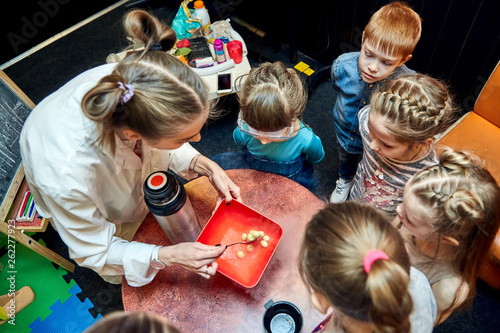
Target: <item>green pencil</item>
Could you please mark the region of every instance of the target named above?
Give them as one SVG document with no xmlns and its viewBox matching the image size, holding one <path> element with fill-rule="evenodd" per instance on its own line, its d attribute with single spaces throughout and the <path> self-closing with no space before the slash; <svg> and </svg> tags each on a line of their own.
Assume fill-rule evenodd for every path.
<svg viewBox="0 0 500 333">
<path fill-rule="evenodd" d="M 29 207 L 31 202 L 33 199 L 33 197 L 31 193 L 30 194 L 29 199 L 25 209 L 22 216 L 26 216 L 26 215 L 28 212 Z"/>
</svg>

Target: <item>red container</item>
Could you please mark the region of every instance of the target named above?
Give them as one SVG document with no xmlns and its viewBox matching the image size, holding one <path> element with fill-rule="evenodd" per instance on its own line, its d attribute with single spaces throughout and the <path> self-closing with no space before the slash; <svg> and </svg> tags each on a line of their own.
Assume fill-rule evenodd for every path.
<svg viewBox="0 0 500 333">
<path fill-rule="evenodd" d="M 217 260 L 218 266 L 218 272 L 233 280 L 239 284 L 247 288 L 253 288 L 259 281 L 272 256 L 276 249 L 283 233 L 281 226 L 245 205 L 235 200 L 233 200 L 228 206 L 223 200 L 217 208 L 198 238 L 197 241 L 207 245 L 228 244 L 242 241 L 241 237 L 243 233 L 247 233 L 251 230 L 262 231 L 270 237 L 267 248 L 260 245 L 261 239 L 251 243 L 254 247 L 252 252 L 247 252 L 247 244 L 240 244 L 228 247 L 221 257 Z M 243 251 L 245 255 L 243 259 L 237 256 L 238 251 Z"/>
<path fill-rule="evenodd" d="M 241 41 L 235 40 L 228 42 L 226 46 L 229 55 L 234 61 L 237 64 L 241 63 L 243 55 L 243 52 L 242 45 Z"/>
</svg>

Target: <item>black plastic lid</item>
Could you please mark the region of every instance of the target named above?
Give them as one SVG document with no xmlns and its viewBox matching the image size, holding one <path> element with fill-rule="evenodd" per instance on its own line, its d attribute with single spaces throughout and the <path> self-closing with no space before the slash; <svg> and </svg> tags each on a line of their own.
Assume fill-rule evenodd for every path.
<svg viewBox="0 0 500 333">
<path fill-rule="evenodd" d="M 184 187 L 175 176 L 168 172 L 163 171 L 159 171 L 151 174 L 146 180 L 143 185 L 144 195 L 144 199 L 150 211 L 155 215 L 164 216 L 172 215 L 181 209 L 184 205 L 186 201 L 187 195 Z"/>
</svg>

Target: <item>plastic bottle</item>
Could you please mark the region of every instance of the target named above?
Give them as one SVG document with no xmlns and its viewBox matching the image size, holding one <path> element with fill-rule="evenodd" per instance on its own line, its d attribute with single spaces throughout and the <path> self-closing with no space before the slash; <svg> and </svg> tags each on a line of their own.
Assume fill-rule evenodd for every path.
<svg viewBox="0 0 500 333">
<path fill-rule="evenodd" d="M 208 36 L 211 34 L 211 30 L 210 25 L 211 25 L 209 13 L 208 12 L 204 5 L 203 1 L 199 0 L 198 0 L 194 2 L 194 8 L 195 8 L 194 12 L 195 18 L 201 19 L 201 28 L 202 36 Z"/>
<path fill-rule="evenodd" d="M 172 244 L 177 244 L 183 242 L 194 242 L 201 232 L 201 227 L 182 183 L 169 172 L 159 171 L 151 174 L 146 180 L 143 187 L 145 203 L 153 214 Z"/>
<path fill-rule="evenodd" d="M 225 62 L 226 60 L 225 54 L 224 51 L 224 44 L 221 39 L 215 39 L 214 44 L 214 49 L 216 57 L 216 59 L 219 64 Z"/>
</svg>

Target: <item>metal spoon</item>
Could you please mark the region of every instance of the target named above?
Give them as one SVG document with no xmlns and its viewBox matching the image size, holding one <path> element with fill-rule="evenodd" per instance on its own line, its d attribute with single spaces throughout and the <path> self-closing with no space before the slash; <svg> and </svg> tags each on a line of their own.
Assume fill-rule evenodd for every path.
<svg viewBox="0 0 500 333">
<path fill-rule="evenodd" d="M 250 240 L 237 242 L 226 245 L 226 248 L 230 246 L 236 245 L 239 244 L 246 244 L 251 243 L 256 241 L 263 236 L 259 236 L 255 238 L 256 239 Z M 221 246 L 221 244 L 216 244 L 218 245 L 214 245 L 217 246 Z"/>
</svg>

